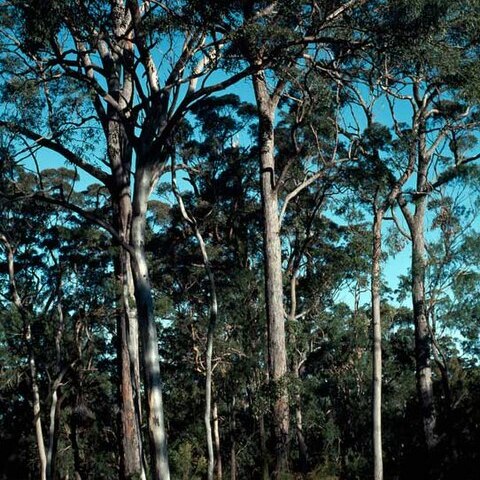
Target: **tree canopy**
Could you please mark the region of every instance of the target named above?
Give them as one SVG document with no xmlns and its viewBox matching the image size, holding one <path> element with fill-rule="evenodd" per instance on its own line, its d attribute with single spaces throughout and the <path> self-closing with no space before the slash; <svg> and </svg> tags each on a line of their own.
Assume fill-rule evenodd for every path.
<svg viewBox="0 0 480 480">
<path fill-rule="evenodd" d="M 0 2 L 0 371 L 0 479 L 82 480 L 257 479 L 476 479 L 480 438 L 479 249 L 480 3 L 476 0 L 350 0 L 254 1 L 10 0 Z"/>
</svg>

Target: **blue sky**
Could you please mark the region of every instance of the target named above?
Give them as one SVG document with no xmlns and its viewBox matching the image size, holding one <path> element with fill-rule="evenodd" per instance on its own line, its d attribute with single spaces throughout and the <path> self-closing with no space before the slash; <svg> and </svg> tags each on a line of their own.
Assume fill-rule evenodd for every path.
<svg viewBox="0 0 480 480">
<path fill-rule="evenodd" d="M 410 264 L 410 247 L 407 241 L 406 246 L 403 250 L 388 258 L 383 267 L 384 278 L 391 289 L 397 289 L 399 276 L 407 274 Z M 245 78 L 222 93 L 233 93 L 237 95 L 244 101 L 254 103 L 254 96 L 250 78 Z M 43 150 L 38 153 L 39 162 L 42 169 L 68 166 L 59 155 Z M 374 113 L 377 122 L 390 126 L 393 124 L 388 106 L 385 101 L 380 100 L 375 104 Z M 398 102 L 396 110 L 398 121 L 404 121 L 408 123 L 411 117 L 411 110 L 406 102 Z M 84 190 L 87 185 L 96 181 L 90 175 L 79 171 L 80 178 L 76 186 L 76 190 Z M 353 297 L 350 289 L 346 288 L 339 294 L 339 301 L 343 301 L 352 306 L 353 302 Z M 256 141 L 248 137 L 247 132 L 241 132 L 238 137 L 241 144 L 247 146 L 252 144 Z M 366 127 L 363 115 L 357 106 L 353 112 L 361 128 Z M 369 303 L 370 295 L 367 290 L 362 296 L 362 303 Z M 345 114 L 346 123 L 354 123 L 353 115 Z M 384 225 L 385 234 L 391 226 L 391 222 L 385 220 Z M 212 75 L 211 82 L 219 81 L 223 78 L 219 75 Z M 33 169 L 33 162 L 27 160 L 27 166 Z M 402 222 L 402 216 L 398 211 L 398 219 Z M 99 145 L 99 149 L 103 149 L 104 145 Z M 180 183 L 181 188 L 185 186 Z M 333 220 L 338 221 L 334 216 Z"/>
</svg>

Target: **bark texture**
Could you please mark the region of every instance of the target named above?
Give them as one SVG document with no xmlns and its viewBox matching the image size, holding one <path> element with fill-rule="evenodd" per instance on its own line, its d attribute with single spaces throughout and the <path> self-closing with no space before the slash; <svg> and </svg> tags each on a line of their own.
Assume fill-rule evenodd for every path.
<svg viewBox="0 0 480 480">
<path fill-rule="evenodd" d="M 155 175 L 138 160 L 135 176 L 135 187 L 133 201 L 131 239 L 131 245 L 133 249 L 132 267 L 140 334 L 142 342 L 142 357 L 147 400 L 148 428 L 151 448 L 152 476 L 155 480 L 170 480 L 167 446 L 167 439 L 164 419 L 161 376 L 157 332 L 154 313 L 151 283 L 149 276 L 145 251 L 145 231 L 147 204 L 151 189 L 155 182 Z"/>
<path fill-rule="evenodd" d="M 115 267 L 118 286 L 117 305 L 117 328 L 118 344 L 117 349 L 120 383 L 119 387 L 120 413 L 120 477 L 126 479 L 138 478 L 145 479 L 145 472 L 142 459 L 143 453 L 140 427 L 141 418 L 138 329 L 132 283 L 129 252 L 119 245 Z M 109 186 L 112 200 L 113 212 L 113 225 L 119 236 L 120 242 L 129 243 L 132 212 L 130 185 L 130 175 L 132 159 L 132 150 L 118 109 L 109 104 L 106 110 L 105 133 L 107 141 L 107 150 L 111 172 L 111 182 Z M 127 70 L 122 67 L 122 62 L 131 62 L 132 32 L 128 30 L 130 15 L 122 0 L 112 1 L 111 19 L 114 29 L 115 40 L 118 44 L 119 50 L 112 49 L 111 55 L 103 57 L 109 93 L 122 108 L 128 108 L 132 98 L 131 79 Z M 123 59 L 118 55 L 121 48 Z"/>
<path fill-rule="evenodd" d="M 269 360 L 270 381 L 274 390 L 273 411 L 273 417 L 275 441 L 275 472 L 274 476 L 278 478 L 283 473 L 288 471 L 289 433 L 289 402 L 286 382 L 287 364 L 285 326 L 285 315 L 283 301 L 282 263 L 280 233 L 278 194 L 275 183 L 274 132 L 274 118 L 277 102 L 272 100 L 266 86 L 264 75 L 256 74 L 253 78 L 256 98 L 259 109 L 259 136 L 262 202 L 265 281 L 265 291 L 268 332 L 268 339 L 267 343 Z"/>
<path fill-rule="evenodd" d="M 121 477 L 126 479 L 137 478 L 146 478 L 142 460 L 142 446 L 140 428 L 141 420 L 140 416 L 138 338 L 138 331 L 134 300 L 131 295 L 131 280 L 130 256 L 128 251 L 119 245 L 115 268 L 118 286 L 117 305 L 117 327 L 118 343 L 117 350 L 120 382 L 119 389 L 120 411 L 120 471 Z M 125 243 L 129 241 L 131 217 L 130 173 L 131 161 L 131 150 L 116 112 L 111 110 L 108 125 L 108 152 L 112 174 L 112 182 L 111 189 L 113 208 L 113 224 L 119 235 L 121 241 Z"/>
</svg>

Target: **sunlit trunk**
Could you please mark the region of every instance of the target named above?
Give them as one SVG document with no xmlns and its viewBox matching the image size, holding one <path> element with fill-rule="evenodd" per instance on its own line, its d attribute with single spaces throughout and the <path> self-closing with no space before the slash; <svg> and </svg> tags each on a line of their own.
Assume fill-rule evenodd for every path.
<svg viewBox="0 0 480 480">
<path fill-rule="evenodd" d="M 138 164 L 135 176 L 135 185 L 133 201 L 131 239 L 132 250 L 132 267 L 138 316 L 140 335 L 142 343 L 142 354 L 148 414 L 148 429 L 149 433 L 153 479 L 158 480 L 169 480 L 170 476 L 168 463 L 167 440 L 164 417 L 162 391 L 162 385 L 160 371 L 160 359 L 158 349 L 158 342 L 154 311 L 151 285 L 148 270 L 145 251 L 145 232 L 147 204 L 153 181 L 152 172 Z"/>
</svg>

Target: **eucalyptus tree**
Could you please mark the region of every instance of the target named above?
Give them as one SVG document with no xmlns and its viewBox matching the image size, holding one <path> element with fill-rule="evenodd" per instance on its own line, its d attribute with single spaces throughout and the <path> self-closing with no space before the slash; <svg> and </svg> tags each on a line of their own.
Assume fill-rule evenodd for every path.
<svg viewBox="0 0 480 480">
<path fill-rule="evenodd" d="M 472 67 L 470 53 L 472 47 L 466 36 L 456 36 L 457 29 L 463 20 L 463 2 L 451 2 L 447 5 L 442 2 L 417 2 L 413 4 L 401 2 L 385 9 L 381 24 L 384 29 L 380 39 L 384 46 L 382 50 L 384 57 L 382 68 L 383 79 L 380 85 L 385 92 L 389 109 L 392 114 L 392 131 L 397 140 L 397 158 L 404 157 L 417 186 L 410 188 L 413 181 L 398 185 L 396 197 L 408 226 L 410 237 L 412 241 L 412 296 L 416 343 L 417 373 L 417 385 L 424 426 L 425 439 L 428 450 L 433 451 L 438 439 L 435 430 L 436 419 L 430 361 L 431 343 L 425 300 L 424 282 L 425 276 L 425 241 L 424 226 L 429 194 L 435 187 L 436 180 L 428 176 L 436 172 L 459 168 L 458 162 L 442 163 L 440 159 L 450 155 L 453 160 L 457 148 L 454 139 L 463 130 L 475 128 L 476 124 L 472 108 L 458 98 L 459 88 L 452 83 L 452 74 L 465 75 Z M 400 104 L 408 113 L 408 122 L 396 118 L 401 109 Z M 476 158 L 465 158 L 459 163 L 469 163 Z M 408 207 L 409 200 L 414 205 L 413 213 Z"/>
<path fill-rule="evenodd" d="M 2 31 L 3 87 L 9 99 L 2 127 L 16 133 L 32 147 L 43 147 L 56 153 L 107 187 L 114 213 L 112 222 L 107 222 L 79 209 L 65 198 L 54 199 L 108 230 L 123 248 L 119 262 L 118 273 L 124 292 L 125 324 L 124 343 L 128 345 L 122 351 L 125 392 L 124 404 L 125 476 L 142 475 L 139 404 L 130 397 L 139 394 L 138 377 L 137 315 L 142 345 L 152 466 L 155 478 L 169 478 L 157 338 L 150 282 L 144 248 L 145 224 L 148 199 L 162 173 L 172 149 L 172 136 L 186 112 L 193 104 L 241 79 L 253 70 L 248 67 L 214 82 L 212 75 L 233 34 L 242 25 L 242 16 L 229 14 L 234 6 L 217 5 L 218 9 L 205 8 L 194 2 L 182 2 L 172 7 L 157 3 L 118 0 L 113 2 L 80 2 L 76 3 L 50 2 L 46 5 L 36 2 L 10 2 L 6 7 Z M 31 109 L 18 108 L 27 101 Z M 94 155 L 84 155 L 88 148 Z M 39 196 L 45 197 L 47 192 L 39 192 Z M 133 386 L 127 385 L 132 376 Z M 136 310 L 129 307 L 136 302 Z"/>
<path fill-rule="evenodd" d="M 178 144 L 178 153 L 172 157 L 172 189 L 177 201 L 182 218 L 197 240 L 206 274 L 208 278 L 209 314 L 205 350 L 205 410 L 204 421 L 206 429 L 208 460 L 207 476 L 213 479 L 215 462 L 217 478 L 222 478 L 222 466 L 217 403 L 213 398 L 214 340 L 216 336 L 222 336 L 223 332 L 216 335 L 219 313 L 219 289 L 209 251 L 221 248 L 226 251 L 224 255 L 239 256 L 231 242 L 240 239 L 235 217 L 242 214 L 239 210 L 239 205 L 246 205 L 241 186 L 248 179 L 239 177 L 234 171 L 240 168 L 242 146 L 238 145 L 238 136 L 245 131 L 254 116 L 251 111 L 251 105 L 241 103 L 237 95 L 224 95 L 209 100 L 192 110 L 196 125 L 185 129 L 185 133 L 190 132 Z M 177 183 L 177 170 L 185 171 L 188 183 L 193 189 L 193 195 L 188 196 L 182 193 Z M 220 241 L 223 245 L 216 245 Z M 228 233 L 223 232 L 227 228 Z"/>
<path fill-rule="evenodd" d="M 287 365 L 285 327 L 285 312 L 283 302 L 283 286 L 280 226 L 280 193 L 284 186 L 284 177 L 291 162 L 279 169 L 275 156 L 275 118 L 277 109 L 289 83 L 298 75 L 296 64 L 299 58 L 307 57 L 317 63 L 321 57 L 318 51 L 328 52 L 332 44 L 343 41 L 334 34 L 335 26 L 354 9 L 366 1 L 355 0 L 344 3 L 337 2 L 319 7 L 315 3 L 301 2 L 293 6 L 290 2 L 272 2 L 266 6 L 252 2 L 245 5 L 246 18 L 263 17 L 258 25 L 244 31 L 239 43 L 242 54 L 255 71 L 251 77 L 258 111 L 258 140 L 263 218 L 265 289 L 266 308 L 268 323 L 268 351 L 270 380 L 275 387 L 275 397 L 272 402 L 275 436 L 275 477 L 288 470 L 289 430 L 289 401 L 286 383 Z M 269 64 L 271 59 L 275 59 L 273 66 L 269 69 Z"/>
<path fill-rule="evenodd" d="M 381 272 L 383 233 L 383 221 L 388 211 L 394 208 L 403 186 L 408 182 L 414 171 L 414 159 L 410 157 L 405 158 L 398 150 L 394 136 L 390 126 L 390 120 L 377 121 L 376 114 L 377 104 L 389 102 L 382 88 L 382 73 L 377 70 L 359 72 L 356 80 L 346 87 L 345 94 L 349 96 L 349 102 L 356 129 L 342 127 L 343 135 L 348 138 L 358 158 L 356 164 L 346 171 L 347 182 L 354 188 L 354 194 L 372 210 L 372 238 L 370 288 L 371 294 L 373 351 L 372 388 L 372 430 L 374 469 L 374 479 L 383 479 L 382 421 L 382 365 Z M 393 122 L 397 121 L 397 112 L 392 110 Z M 363 131 L 358 127 L 365 124 Z M 381 63 L 379 59 L 373 65 Z"/>
</svg>

